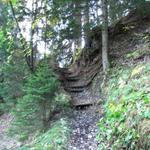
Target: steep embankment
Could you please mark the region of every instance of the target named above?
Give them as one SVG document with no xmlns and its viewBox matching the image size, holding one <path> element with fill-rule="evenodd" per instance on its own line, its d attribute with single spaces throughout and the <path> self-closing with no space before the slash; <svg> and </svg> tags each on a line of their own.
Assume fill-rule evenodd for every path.
<svg viewBox="0 0 150 150">
<path fill-rule="evenodd" d="M 150 89 L 150 47 L 145 46 L 148 44 L 143 44 L 143 46 L 133 52 L 131 52 L 123 57 L 131 63 L 121 64 L 116 63 L 116 65 L 110 71 L 104 86 L 103 87 L 103 94 L 105 94 L 107 99 L 104 106 L 105 110 L 105 114 L 100 120 L 98 124 L 99 130 L 99 137 L 98 139 L 100 143 L 99 147 L 103 150 L 113 149 L 114 150 L 120 150 L 124 149 L 135 150 L 149 150 L 150 148 Z"/>
<path fill-rule="evenodd" d="M 98 102 L 100 98 L 100 93 L 99 86 L 103 79 L 101 71 L 101 28 L 99 27 L 95 27 L 89 34 L 89 40 L 85 47 L 82 51 L 80 56 L 76 61 L 76 62 L 66 69 L 60 69 L 60 73 L 61 71 L 63 85 L 65 89 L 72 97 L 72 101 L 73 105 L 77 106 L 93 104 Z M 126 64 L 128 60 L 124 60 L 123 56 L 127 53 L 133 51 L 145 41 L 144 37 L 149 38 L 150 30 L 149 25 L 150 27 L 150 16 L 145 14 L 141 15 L 136 10 L 132 12 L 127 16 L 121 19 L 115 26 L 111 27 L 109 27 L 109 54 L 110 60 L 116 60 L 121 61 Z M 113 66 L 113 63 L 110 64 Z"/>
</svg>

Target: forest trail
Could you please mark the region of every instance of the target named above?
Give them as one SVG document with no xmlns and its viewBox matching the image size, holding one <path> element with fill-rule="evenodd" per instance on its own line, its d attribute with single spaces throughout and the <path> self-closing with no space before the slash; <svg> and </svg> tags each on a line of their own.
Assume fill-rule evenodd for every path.
<svg viewBox="0 0 150 150">
<path fill-rule="evenodd" d="M 71 130 L 71 134 L 69 139 L 69 143 L 67 147 L 67 150 L 97 150 L 98 148 L 98 143 L 96 139 L 98 132 L 97 122 L 99 121 L 101 113 L 98 113 L 98 110 L 100 110 L 99 106 L 97 104 L 100 99 L 99 82 L 100 81 L 97 75 L 98 75 L 100 67 L 100 66 L 97 61 L 95 61 L 89 65 L 87 64 L 83 66 L 78 68 L 78 71 L 75 69 L 76 70 L 71 70 L 67 69 L 61 70 L 62 78 L 64 89 L 68 92 L 72 99 L 71 103 L 76 107 L 72 110 L 72 114 L 69 121 L 70 122 Z"/>
<path fill-rule="evenodd" d="M 73 111 L 73 114 L 71 119 L 71 123 L 72 131 L 69 143 L 67 149 L 68 150 L 97 150 L 98 148 L 98 143 L 96 139 L 97 134 L 98 132 L 97 123 L 101 116 L 99 115 L 98 111 L 96 111 L 101 109 L 95 106 L 89 106 L 87 107 L 82 107 Z"/>
<path fill-rule="evenodd" d="M 102 116 L 103 112 L 102 108 L 98 104 L 101 98 L 99 89 L 103 78 L 102 75 L 99 75 L 101 71 L 101 66 L 100 62 L 101 58 L 101 29 L 98 27 L 92 30 L 90 46 L 83 50 L 80 56 L 74 64 L 68 68 L 57 68 L 59 72 L 63 87 L 68 92 L 72 99 L 72 103 L 75 107 L 72 112 L 70 119 L 71 129 L 72 129 L 67 150 L 98 150 L 98 143 L 96 139 L 97 133 L 98 132 L 97 123 Z M 147 35 L 150 39 L 150 17 L 144 16 L 143 20 L 133 16 L 134 17 L 124 19 L 119 22 L 114 28 L 109 28 L 110 40 L 110 44 L 109 49 L 110 59 L 115 58 L 113 61 L 112 66 L 119 65 L 133 64 L 142 59 L 145 54 L 142 55 L 142 57 L 138 57 L 134 59 L 128 59 L 126 54 L 136 51 L 140 48 L 142 50 L 143 40 Z M 12 149 L 16 150 L 20 144 L 13 138 L 9 137 L 4 133 L 10 124 L 13 119 L 11 116 L 5 114 L 0 117 L 0 150 Z"/>
<path fill-rule="evenodd" d="M 97 61 L 93 63 L 92 63 L 89 65 L 87 64 L 83 66 L 80 66 L 77 70 L 61 69 L 60 70 L 61 74 L 62 84 L 65 90 L 68 92 L 72 99 L 71 103 L 75 106 L 80 106 L 89 105 L 97 103 L 100 98 L 100 95 L 99 88 L 95 88 L 97 85 L 97 87 L 99 86 L 99 82 L 97 78 L 95 78 L 99 72 L 100 68 L 100 66 Z M 93 84 L 93 80 L 97 80 L 95 85 Z"/>
</svg>

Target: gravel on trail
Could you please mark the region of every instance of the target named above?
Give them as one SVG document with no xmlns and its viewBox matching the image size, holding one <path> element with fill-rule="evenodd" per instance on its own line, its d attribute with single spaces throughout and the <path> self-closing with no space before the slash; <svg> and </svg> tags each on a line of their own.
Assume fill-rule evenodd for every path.
<svg viewBox="0 0 150 150">
<path fill-rule="evenodd" d="M 67 149 L 68 150 L 98 150 L 98 141 L 96 140 L 97 132 L 98 132 L 97 123 L 101 117 L 100 115 L 101 114 L 97 112 L 98 108 L 91 106 L 92 107 L 87 107 L 83 109 L 74 110 L 72 115 L 71 122 L 71 126 L 72 130 L 69 143 Z"/>
</svg>

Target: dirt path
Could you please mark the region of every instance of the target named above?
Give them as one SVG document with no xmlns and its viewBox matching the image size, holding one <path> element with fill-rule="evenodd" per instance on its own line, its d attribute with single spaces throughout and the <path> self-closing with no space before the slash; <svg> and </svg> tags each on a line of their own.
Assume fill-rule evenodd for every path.
<svg viewBox="0 0 150 150">
<path fill-rule="evenodd" d="M 13 121 L 13 117 L 9 114 L 5 114 L 1 116 L 0 117 L 0 150 L 17 150 L 18 147 L 20 147 L 21 143 L 17 141 L 14 137 L 9 137 L 6 133 L 6 132 L 10 126 L 11 122 Z"/>
<path fill-rule="evenodd" d="M 100 108 L 94 107 L 96 106 L 92 106 L 82 109 L 78 110 L 74 110 L 73 115 L 71 119 L 72 132 L 71 135 L 69 144 L 67 148 L 67 150 L 98 150 L 98 143 L 96 139 L 96 134 L 97 136 L 98 129 L 96 125 L 100 117 L 99 113 L 95 112 Z"/>
</svg>

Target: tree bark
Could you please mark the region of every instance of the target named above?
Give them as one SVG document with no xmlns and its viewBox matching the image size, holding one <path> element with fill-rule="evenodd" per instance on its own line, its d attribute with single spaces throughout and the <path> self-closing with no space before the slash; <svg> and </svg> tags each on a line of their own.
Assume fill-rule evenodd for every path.
<svg viewBox="0 0 150 150">
<path fill-rule="evenodd" d="M 31 57 L 30 56 L 31 60 L 30 61 L 31 65 L 31 69 L 33 73 L 35 69 L 35 61 L 36 55 L 35 57 L 36 53 L 36 48 L 35 50 L 36 46 L 33 44 L 36 44 L 32 41 L 34 40 L 33 37 L 35 34 L 36 28 L 35 30 L 36 26 L 35 28 L 35 22 L 37 18 L 37 0 L 33 0 L 32 3 L 32 13 L 31 20 L 32 18 L 31 29 L 31 37 L 30 41 L 31 55 L 30 53 Z"/>
<path fill-rule="evenodd" d="M 75 29 L 76 27 L 75 31 L 74 35 L 75 33 L 75 49 L 79 49 L 78 48 L 80 49 L 82 44 L 82 20 L 81 7 L 80 9 L 81 3 L 80 5 L 79 1 L 75 1 L 75 19 L 77 27 L 76 25 Z"/>
<path fill-rule="evenodd" d="M 28 49 L 30 49 L 26 46 L 28 45 L 26 41 L 21 32 L 21 28 L 20 27 L 17 19 L 16 16 L 13 5 L 11 1 L 9 1 L 9 4 L 13 15 L 13 19 L 15 20 L 17 27 L 19 31 L 21 42 L 22 40 L 22 46 L 23 50 Z M 30 57 L 27 53 L 27 51 L 24 51 L 25 55 L 26 62 L 30 70 L 32 71 L 31 62 L 30 61 Z"/>
<path fill-rule="evenodd" d="M 84 17 L 84 33 L 85 47 L 88 47 L 89 45 L 89 33 L 90 29 L 89 25 L 90 21 L 89 6 L 89 2 L 87 0 L 85 3 Z"/>
<path fill-rule="evenodd" d="M 103 71 L 106 72 L 107 72 L 107 71 L 109 68 L 108 51 L 108 10 L 107 6 L 108 8 L 108 4 L 107 0 L 102 0 L 102 57 Z"/>
</svg>

